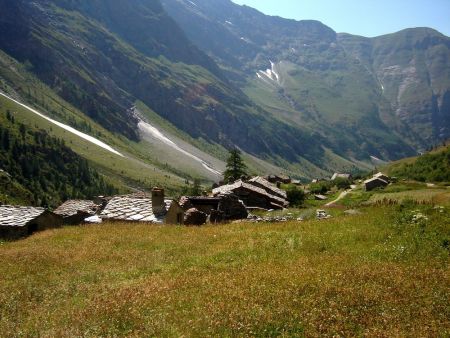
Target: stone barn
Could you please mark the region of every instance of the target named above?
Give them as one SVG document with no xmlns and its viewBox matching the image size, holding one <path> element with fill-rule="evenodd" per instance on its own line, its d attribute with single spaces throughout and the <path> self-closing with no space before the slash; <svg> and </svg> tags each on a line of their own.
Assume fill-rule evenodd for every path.
<svg viewBox="0 0 450 338">
<path fill-rule="evenodd" d="M 165 221 L 166 224 L 176 224 L 180 225 L 184 224 L 189 225 L 200 225 L 206 222 L 203 216 L 206 215 L 211 223 L 215 223 L 246 218 L 248 214 L 244 204 L 240 201 L 238 197 L 232 194 L 226 194 L 213 197 L 191 197 L 185 196 L 181 197 L 179 201 L 173 201 L 167 213 Z M 200 224 L 189 224 L 192 223 L 202 223 Z"/>
<path fill-rule="evenodd" d="M 274 195 L 286 200 L 287 198 L 287 192 L 279 188 L 262 177 L 258 176 L 249 180 L 248 183 L 260 188 L 264 189 L 268 194 Z"/>
<path fill-rule="evenodd" d="M 245 206 L 251 208 L 274 209 L 282 209 L 288 206 L 288 203 L 286 199 L 269 192 L 264 189 L 252 184 L 244 182 L 240 180 L 232 184 L 222 186 L 213 190 L 213 194 L 216 196 L 221 194 L 225 194 L 230 193 L 235 194 L 241 200 L 242 200 Z"/>
<path fill-rule="evenodd" d="M 84 223 L 85 219 L 96 215 L 100 208 L 101 207 L 92 201 L 86 200 L 68 200 L 55 210 L 54 213 L 62 217 L 63 221 L 65 225 L 76 225 Z"/>
<path fill-rule="evenodd" d="M 62 225 L 62 219 L 61 217 L 42 208 L 15 206 L 4 205 L 0 207 L 0 238 L 7 239 L 17 239 L 28 236 L 36 232 L 59 227 Z"/>
<path fill-rule="evenodd" d="M 134 197 L 124 196 L 118 196 L 110 199 L 103 210 L 100 214 L 100 218 L 105 221 L 137 222 L 158 223 L 163 223 L 165 217 L 168 209 L 173 201 L 164 199 L 164 189 L 154 188 L 152 191 L 152 198 L 145 197 L 139 198 L 139 196 Z"/>
<path fill-rule="evenodd" d="M 364 182 L 365 190 L 368 191 L 374 190 L 374 189 L 382 187 L 386 187 L 389 183 L 381 178 L 374 177 L 370 179 L 365 181 Z"/>
<path fill-rule="evenodd" d="M 391 179 L 390 178 L 390 177 L 380 172 L 378 173 L 373 176 L 374 178 L 378 178 L 383 180 L 389 183 Z"/>
</svg>

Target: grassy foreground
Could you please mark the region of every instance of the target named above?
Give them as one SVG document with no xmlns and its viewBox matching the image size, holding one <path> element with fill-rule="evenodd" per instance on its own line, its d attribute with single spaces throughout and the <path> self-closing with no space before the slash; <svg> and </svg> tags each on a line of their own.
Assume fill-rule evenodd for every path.
<svg viewBox="0 0 450 338">
<path fill-rule="evenodd" d="M 324 221 L 313 221 L 272 224 L 237 224 L 199 228 L 163 227 L 140 225 L 108 224 L 47 231 L 18 242 L 0 244 L 0 337 L 36 336 L 47 337 L 85 336 L 386 336 L 448 336 L 450 332 L 450 285 L 449 258 L 450 220 L 448 210 L 434 209 L 430 206 L 413 207 L 397 206 L 364 209 L 361 215 L 340 217 Z"/>
</svg>

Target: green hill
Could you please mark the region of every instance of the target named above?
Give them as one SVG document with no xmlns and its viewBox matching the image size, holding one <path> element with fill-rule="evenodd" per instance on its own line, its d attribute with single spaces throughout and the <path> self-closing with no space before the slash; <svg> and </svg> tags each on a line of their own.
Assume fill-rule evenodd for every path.
<svg viewBox="0 0 450 338">
<path fill-rule="evenodd" d="M 318 21 L 297 21 L 267 16 L 246 6 L 238 6 L 227 0 L 189 2 L 170 0 L 91 1 L 47 0 L 38 2 L 0 0 L 0 76 L 0 89 L 5 93 L 44 112 L 49 116 L 118 148 L 134 161 L 127 162 L 115 158 L 102 161 L 75 145 L 73 149 L 126 188 L 147 188 L 149 184 L 170 182 L 177 191 L 185 180 L 200 178 L 206 183 L 220 180 L 217 172 L 223 170 L 227 149 L 237 147 L 243 151 L 255 173 L 262 174 L 282 171 L 298 178 L 321 177 L 335 171 L 355 172 L 374 168 L 373 158 L 389 161 L 410 156 L 448 137 L 449 87 L 449 38 L 429 29 L 414 29 L 372 39 L 337 33 Z M 142 123 L 149 123 L 150 134 L 143 132 Z"/>
<path fill-rule="evenodd" d="M 435 150 L 415 158 L 410 158 L 400 161 L 395 162 L 387 167 L 387 172 L 392 176 L 404 179 L 414 180 L 424 182 L 450 182 L 450 145 L 446 145 Z"/>
</svg>

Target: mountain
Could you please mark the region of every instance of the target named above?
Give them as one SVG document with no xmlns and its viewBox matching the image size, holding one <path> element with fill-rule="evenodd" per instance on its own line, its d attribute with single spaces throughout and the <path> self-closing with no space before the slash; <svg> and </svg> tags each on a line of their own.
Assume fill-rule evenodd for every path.
<svg viewBox="0 0 450 338">
<path fill-rule="evenodd" d="M 389 160 L 407 155 L 450 137 L 450 109 L 448 102 L 450 95 L 450 39 L 434 30 L 426 28 L 411 29 L 389 35 L 371 39 L 345 34 L 338 34 L 318 21 L 299 21 L 267 16 L 249 7 L 237 5 L 228 0 L 198 0 L 194 2 L 185 0 L 162 0 L 164 7 L 185 31 L 189 38 L 214 59 L 235 83 L 259 104 L 277 117 L 300 126 L 308 125 L 338 145 L 336 150 L 347 157 L 367 158 L 369 154 Z"/>
<path fill-rule="evenodd" d="M 128 0 L 41 0 L 0 0 L 0 91 L 38 110 L 48 117 L 85 133 L 117 149 L 124 157 L 109 153 L 106 161 L 98 157 L 105 150 L 86 152 L 85 141 L 71 138 L 70 146 L 103 173 L 112 175 L 124 187 L 146 187 L 170 182 L 179 189 L 181 182 L 199 177 L 209 182 L 218 180 L 229 148 L 240 147 L 253 173 L 285 172 L 299 178 L 328 175 L 332 171 L 356 171 L 373 167 L 373 159 L 391 160 L 414 154 L 420 149 L 447 137 L 448 125 L 448 38 L 431 30 L 412 30 L 414 38 L 403 37 L 405 45 L 399 45 L 388 37 L 370 39 L 337 33 L 318 21 L 297 21 L 267 16 L 251 8 L 237 5 L 227 0 Z M 52 124 L 40 120 L 50 135 L 64 135 L 64 129 L 52 130 Z M 25 124 L 31 113 L 21 108 L 20 114 Z M 416 60 L 414 76 L 410 75 L 412 59 Z M 398 75 L 388 73 L 398 63 Z M 422 95 L 411 95 L 417 88 Z"/>
<path fill-rule="evenodd" d="M 227 148 L 237 146 L 250 154 L 275 162 L 278 157 L 291 164 L 305 161 L 319 165 L 324 161 L 323 143 L 328 143 L 320 136 L 293 126 L 272 117 L 229 81 L 213 60 L 194 46 L 177 25 L 166 13 L 157 1 L 135 0 L 125 2 L 116 0 L 84 2 L 78 1 L 48 0 L 39 2 L 1 0 L 0 4 L 4 9 L 0 15 L 0 30 L 7 33 L 0 36 L 0 49 L 23 64 L 58 95 L 110 131 L 121 134 L 134 141 L 140 140 L 141 136 L 137 125 L 142 117 L 134 114 L 131 108 L 137 101 L 141 101 L 160 116 L 195 139 Z"/>
</svg>

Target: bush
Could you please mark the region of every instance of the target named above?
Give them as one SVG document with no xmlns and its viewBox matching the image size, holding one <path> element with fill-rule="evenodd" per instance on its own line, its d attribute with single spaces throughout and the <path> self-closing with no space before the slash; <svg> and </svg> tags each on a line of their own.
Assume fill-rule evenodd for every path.
<svg viewBox="0 0 450 338">
<path fill-rule="evenodd" d="M 302 205 L 305 199 L 305 193 L 303 190 L 296 187 L 292 187 L 287 190 L 287 198 L 290 204 L 290 206 L 297 206 L 297 207 Z"/>
<path fill-rule="evenodd" d="M 343 178 L 336 178 L 334 181 L 335 186 L 339 189 L 349 189 L 351 184 L 350 180 Z"/>
<path fill-rule="evenodd" d="M 328 181 L 321 181 L 323 182 L 313 183 L 310 186 L 310 191 L 314 194 L 324 194 L 330 190 L 332 188 L 333 184 L 332 182 Z"/>
</svg>

